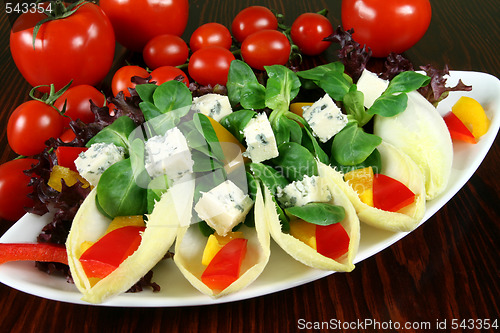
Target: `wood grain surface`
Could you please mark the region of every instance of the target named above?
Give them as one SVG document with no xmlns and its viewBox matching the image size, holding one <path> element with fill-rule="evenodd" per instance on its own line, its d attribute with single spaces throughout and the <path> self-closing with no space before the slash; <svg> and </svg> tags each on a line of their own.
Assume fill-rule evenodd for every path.
<svg viewBox="0 0 500 333">
<path fill-rule="evenodd" d="M 436 214 L 422 226 L 400 241 L 378 254 L 358 264 L 353 273 L 337 274 L 291 289 L 252 299 L 231 303 L 207 306 L 167 308 L 111 308 L 69 304 L 44 299 L 26 294 L 0 284 L 0 332 L 270 332 L 331 331 L 354 332 L 358 329 L 335 329 L 331 326 L 323 329 L 306 329 L 315 323 L 356 323 L 374 320 L 380 324 L 399 323 L 432 323 L 431 332 L 439 332 L 436 323 L 446 321 L 449 332 L 451 322 L 473 319 L 500 320 L 499 249 L 499 231 L 500 213 L 498 169 L 500 148 L 497 139 L 484 161 L 466 185 Z M 499 8 L 497 0 L 431 0 L 433 15 L 429 29 L 421 41 L 405 54 L 417 66 L 431 63 L 439 67 L 449 64 L 450 69 L 486 72 L 498 77 L 500 73 L 500 45 Z M 284 14 L 289 25 L 301 12 L 329 9 L 329 17 L 334 27 L 340 24 L 340 0 L 246 1 L 223 0 L 191 1 L 189 23 L 184 36 L 186 41 L 196 27 L 207 22 L 216 21 L 229 27 L 232 19 L 240 10 L 250 5 L 261 4 Z M 9 24 L 3 6 L 0 15 L 0 142 L 1 148 L 0 163 L 16 157 L 8 146 L 6 134 L 7 119 L 16 106 L 28 99 L 29 86 L 24 80 L 13 63 L 9 48 Z M 365 332 L 408 332 L 425 330 L 384 329 L 366 325 Z M 332 48 L 320 57 L 309 61 L 323 62 L 335 59 L 336 51 Z M 0 220 L 0 234 L 4 233 L 13 223 Z M 117 64 L 132 55 L 121 52 L 117 56 Z M 480 330 L 456 330 L 471 332 Z"/>
</svg>

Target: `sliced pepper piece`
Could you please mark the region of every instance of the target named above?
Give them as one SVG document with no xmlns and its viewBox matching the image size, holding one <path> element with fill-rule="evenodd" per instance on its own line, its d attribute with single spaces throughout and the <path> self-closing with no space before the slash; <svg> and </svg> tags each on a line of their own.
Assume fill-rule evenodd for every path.
<svg viewBox="0 0 500 333">
<path fill-rule="evenodd" d="M 90 185 L 87 180 L 80 176 L 79 173 L 72 170 L 68 168 L 59 165 L 55 165 L 52 170 L 48 181 L 48 185 L 59 192 L 61 192 L 62 188 L 62 179 L 67 186 L 73 186 L 79 180 L 83 185 L 81 187 L 86 188 Z"/>
<path fill-rule="evenodd" d="M 211 289 L 214 290 L 224 290 L 231 284 L 238 279 L 240 273 L 241 265 L 246 254 L 247 248 L 247 239 L 242 238 L 238 238 L 232 240 L 228 243 L 219 251 L 217 253 L 211 261 L 201 276 L 201 281 Z"/>
<path fill-rule="evenodd" d="M 316 225 L 316 231 L 315 235 L 316 237 L 317 251 L 324 256 L 328 257 L 335 260 L 343 255 L 348 252 L 350 239 L 346 231 L 340 223 L 336 223 L 325 226 Z"/>
<path fill-rule="evenodd" d="M 374 206 L 379 209 L 392 212 L 396 212 L 406 206 L 413 203 L 415 200 L 415 195 L 407 186 L 395 179 L 382 174 L 375 174 L 373 182 L 373 194 Z"/>
<path fill-rule="evenodd" d="M 452 111 L 470 131 L 475 138 L 478 139 L 487 132 L 490 124 L 490 120 L 488 119 L 484 110 L 481 104 L 473 98 L 465 96 L 462 96 L 454 105 L 452 108 Z"/>
<path fill-rule="evenodd" d="M 79 154 L 87 150 L 89 148 L 83 147 L 58 146 L 55 151 L 56 156 L 58 165 L 68 168 L 73 171 L 77 172 L 77 169 L 75 165 L 74 161 L 78 158 Z"/>
<path fill-rule="evenodd" d="M 316 239 L 316 225 L 305 221 L 301 219 L 290 221 L 290 234 L 301 241 L 313 248 L 317 250 Z"/>
<path fill-rule="evenodd" d="M 53 262 L 63 263 L 67 265 L 68 261 L 66 249 L 64 246 L 45 243 L 0 243 L 0 264 L 11 261 L 30 261 Z"/>
<path fill-rule="evenodd" d="M 374 206 L 373 199 L 373 183 L 374 175 L 372 167 L 366 167 L 347 172 L 344 176 L 345 182 L 346 180 L 357 193 L 361 201 L 366 204 L 372 207 Z"/>
<path fill-rule="evenodd" d="M 224 163 L 226 171 L 229 173 L 239 167 L 244 163 L 248 163 L 249 162 L 248 158 L 243 156 L 243 158 L 240 157 L 241 154 L 246 151 L 246 148 L 240 143 L 236 137 L 217 121 L 210 117 L 208 118 L 215 132 L 221 146 L 225 159 Z"/>
<path fill-rule="evenodd" d="M 448 128 L 450 135 L 452 139 L 457 140 L 463 141 L 475 144 L 477 140 L 471 132 L 453 112 L 448 112 L 443 118 Z"/>
<path fill-rule="evenodd" d="M 233 239 L 239 238 L 243 238 L 243 232 L 230 232 L 225 236 L 221 236 L 216 233 L 210 235 L 208 239 L 203 253 L 202 260 L 203 265 L 207 266 L 214 257 L 227 243 Z"/>
<path fill-rule="evenodd" d="M 136 251 L 140 244 L 142 237 L 141 233 L 145 230 L 145 227 L 129 226 L 116 229 L 106 234 L 84 252 L 79 259 L 86 274 L 89 278 L 93 277 L 104 278 L 112 272 L 128 257 Z"/>
</svg>

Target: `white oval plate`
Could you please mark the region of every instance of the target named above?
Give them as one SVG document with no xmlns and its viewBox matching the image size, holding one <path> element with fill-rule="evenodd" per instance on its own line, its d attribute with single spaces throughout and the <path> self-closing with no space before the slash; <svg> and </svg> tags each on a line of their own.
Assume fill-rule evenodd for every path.
<svg viewBox="0 0 500 333">
<path fill-rule="evenodd" d="M 307 283 L 324 277 L 334 273 L 309 268 L 294 260 L 272 242 L 271 257 L 266 269 L 253 284 L 237 293 L 215 300 L 200 293 L 189 284 L 176 267 L 172 260 L 167 260 L 157 265 L 154 270 L 153 280 L 161 286 L 161 292 L 155 293 L 148 290 L 134 294 L 123 294 L 113 298 L 101 305 L 108 306 L 133 307 L 159 307 L 205 305 L 237 301 L 273 293 Z M 454 158 L 451 179 L 447 189 L 442 195 L 427 203 L 427 210 L 422 223 L 426 221 L 452 198 L 469 179 L 480 165 L 494 141 L 500 127 L 500 80 L 489 74 L 475 72 L 453 71 L 448 81 L 450 86 L 456 84 L 459 78 L 466 84 L 474 86 L 471 92 L 453 92 L 440 105 L 438 110 L 443 115 L 450 111 L 453 104 L 463 95 L 471 96 L 483 105 L 491 122 L 491 126 L 487 134 L 475 145 L 454 141 Z M 37 270 L 32 262 L 10 262 L 0 266 L 0 282 L 26 293 L 53 300 L 88 305 L 80 299 L 81 295 L 73 284 L 68 284 L 64 278 L 51 276 Z M 376 229 L 362 224 L 360 248 L 355 260 L 357 263 L 380 252 L 408 234 L 403 232 L 396 233 Z M 26 242 L 34 242 L 42 227 L 50 220 L 49 216 L 39 216 L 27 214 L 0 238 L 1 243 Z"/>
</svg>

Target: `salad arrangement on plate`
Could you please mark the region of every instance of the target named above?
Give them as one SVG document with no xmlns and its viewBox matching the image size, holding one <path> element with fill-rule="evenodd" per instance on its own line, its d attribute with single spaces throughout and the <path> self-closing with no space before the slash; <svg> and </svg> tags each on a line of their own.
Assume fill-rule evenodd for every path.
<svg viewBox="0 0 500 333">
<path fill-rule="evenodd" d="M 100 303 L 117 294 L 150 286 L 155 290 L 160 287 L 152 281 L 152 270 L 162 259 L 171 258 L 184 277 L 200 292 L 216 298 L 241 290 L 257 279 L 270 260 L 272 240 L 293 258 L 311 267 L 331 271 L 352 271 L 360 239 L 360 222 L 389 231 L 412 231 L 423 218 L 427 201 L 441 194 L 448 184 L 453 158 L 452 138 L 475 142 L 487 131 L 489 121 L 481 107 L 476 105 L 473 114 L 462 110 L 475 101 L 460 100 L 450 115 L 441 118 L 435 107 L 450 91 L 472 89 L 460 82 L 454 87 L 445 87 L 447 70 L 440 71 L 426 66 L 424 74 L 415 72 L 411 64 L 400 55 L 390 54 L 382 73 L 373 73 L 366 68 L 371 53 L 355 42 L 350 33 L 338 28 L 323 40 L 340 43 L 339 61 L 304 70 L 278 63 L 249 65 L 245 60 L 245 40 L 242 44 L 243 61 L 231 57 L 223 82 L 205 82 L 203 75 L 194 84 L 186 84 L 187 77 L 183 72 L 162 83 L 153 70 L 142 77 L 134 76 L 125 91 L 118 88 L 107 101 L 91 101 L 89 107 L 94 117 L 86 123 L 79 118 L 69 122 L 68 136 L 51 137 L 36 155 L 30 170 L 33 206 L 29 211 L 40 215 L 53 211 L 55 217 L 42 231 L 36 244 L 2 244 L 2 261 L 31 260 L 58 264 L 38 264 L 44 269 L 69 268 L 69 274 L 86 302 Z M 63 96 L 71 83 L 56 94 L 53 84 L 48 95 L 33 101 L 50 106 L 63 97 L 62 109 L 70 110 L 70 99 Z M 200 73 L 189 69 L 192 79 Z M 126 66 L 125 70 L 134 72 L 139 69 Z M 193 53 L 189 66 L 195 64 Z"/>
</svg>

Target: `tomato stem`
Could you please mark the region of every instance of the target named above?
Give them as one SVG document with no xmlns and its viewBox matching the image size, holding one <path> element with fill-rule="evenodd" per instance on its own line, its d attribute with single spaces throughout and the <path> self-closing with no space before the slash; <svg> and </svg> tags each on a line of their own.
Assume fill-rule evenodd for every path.
<svg viewBox="0 0 500 333">
<path fill-rule="evenodd" d="M 35 26 L 33 30 L 33 37 L 32 41 L 33 49 L 35 49 L 36 35 L 37 37 L 38 32 L 43 24 L 50 21 L 60 19 L 66 18 L 70 16 L 74 13 L 83 5 L 90 2 L 86 0 L 80 0 L 77 2 L 70 4 L 67 8 L 63 1 L 59 0 L 53 1 L 47 3 L 50 5 L 50 10 L 44 7 L 44 13 L 47 17 L 38 22 Z"/>
</svg>

